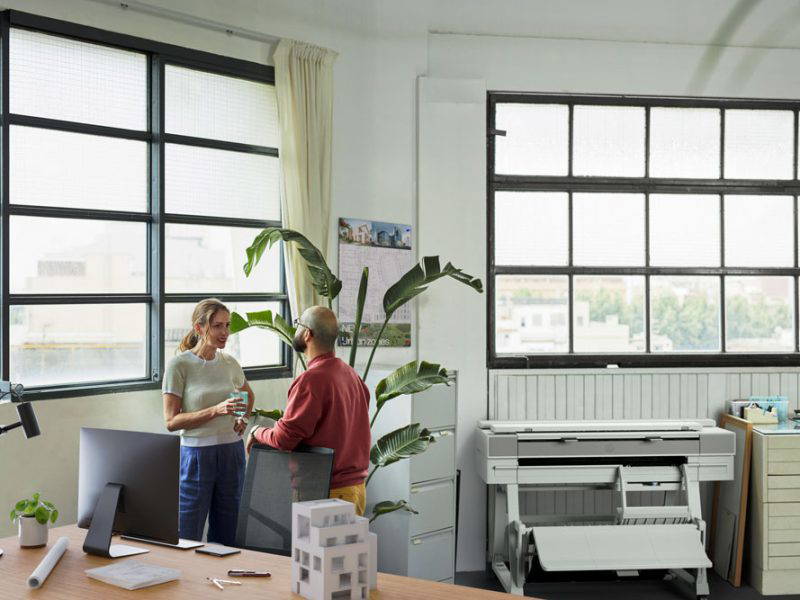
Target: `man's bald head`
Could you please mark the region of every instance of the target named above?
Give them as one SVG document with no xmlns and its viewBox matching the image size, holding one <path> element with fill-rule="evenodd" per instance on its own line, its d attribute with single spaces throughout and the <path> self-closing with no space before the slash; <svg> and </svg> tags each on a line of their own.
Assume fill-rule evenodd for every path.
<svg viewBox="0 0 800 600">
<path fill-rule="evenodd" d="M 335 347 L 338 336 L 338 324 L 337 319 L 333 311 L 328 308 L 321 306 L 313 306 L 304 311 L 300 320 L 304 324 L 313 331 L 313 336 L 321 349 L 328 351 L 333 351 Z"/>
</svg>

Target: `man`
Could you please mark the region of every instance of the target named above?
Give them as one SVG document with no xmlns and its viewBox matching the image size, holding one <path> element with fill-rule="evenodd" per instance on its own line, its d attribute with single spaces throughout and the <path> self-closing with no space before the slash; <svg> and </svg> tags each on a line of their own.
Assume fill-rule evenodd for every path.
<svg viewBox="0 0 800 600">
<path fill-rule="evenodd" d="M 308 369 L 294 380 L 289 390 L 286 411 L 273 428 L 257 427 L 252 430 L 247 445 L 248 454 L 253 443 L 259 442 L 281 450 L 292 451 L 300 442 L 313 446 L 332 448 L 334 452 L 330 497 L 353 502 L 358 514 L 363 516 L 366 502 L 365 480 L 368 468 L 371 437 L 368 418 L 369 390 L 354 369 L 336 357 L 334 352 L 338 331 L 338 324 L 334 313 L 328 308 L 315 306 L 306 310 L 297 322 L 297 330 L 293 340 L 293 348 L 298 352 L 304 353 L 307 359 Z"/>
</svg>

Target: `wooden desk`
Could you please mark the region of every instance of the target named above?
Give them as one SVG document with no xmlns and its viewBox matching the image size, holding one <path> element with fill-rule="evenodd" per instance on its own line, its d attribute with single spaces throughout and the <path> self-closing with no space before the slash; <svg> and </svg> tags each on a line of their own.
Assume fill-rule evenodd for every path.
<svg viewBox="0 0 800 600">
<path fill-rule="evenodd" d="M 132 557 L 137 560 L 180 570 L 183 574 L 179 580 L 143 589 L 130 591 L 100 582 L 85 575 L 84 570 L 108 564 L 113 560 L 84 554 L 82 547 L 86 531 L 72 525 L 51 529 L 48 547 L 36 549 L 21 549 L 16 536 L 0 539 L 0 547 L 5 553 L 0 559 L 0 599 L 36 598 L 40 599 L 103 600 L 110 598 L 162 598 L 172 600 L 218 597 L 222 600 L 238 598 L 260 599 L 264 600 L 301 598 L 290 592 L 291 565 L 289 557 L 244 550 L 240 554 L 219 558 L 196 553 L 192 550 L 182 550 L 115 539 L 115 543 L 139 546 L 150 549 L 149 553 Z M 371 600 L 409 600 L 423 598 L 431 600 L 449 600 L 509 599 L 506 594 L 379 573 L 377 590 L 370 593 Z M 33 590 L 27 586 L 27 578 L 60 536 L 67 536 L 71 542 L 68 549 L 41 588 Z M 269 578 L 237 578 L 227 576 L 227 570 L 233 568 L 267 569 L 273 575 Z M 223 592 L 205 580 L 206 576 L 243 581 L 241 586 L 226 586 Z"/>
</svg>

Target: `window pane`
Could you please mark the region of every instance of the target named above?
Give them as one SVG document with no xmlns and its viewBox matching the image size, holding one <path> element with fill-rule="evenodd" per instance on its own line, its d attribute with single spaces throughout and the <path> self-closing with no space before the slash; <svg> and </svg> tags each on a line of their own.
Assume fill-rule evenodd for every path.
<svg viewBox="0 0 800 600">
<path fill-rule="evenodd" d="M 794 263 L 793 241 L 794 237 L 794 213 L 792 196 L 750 196 L 730 195 L 725 197 L 725 265 L 733 267 L 791 267 Z"/>
<path fill-rule="evenodd" d="M 568 261 L 568 194 L 555 192 L 529 193 L 497 192 L 495 196 L 495 225 L 494 229 L 495 263 L 499 265 L 566 265 Z"/>
<path fill-rule="evenodd" d="M 725 178 L 756 179 L 791 179 L 793 175 L 793 126 L 793 113 L 789 111 L 765 110 L 725 110 L 725 140 L 724 173 Z"/>
<path fill-rule="evenodd" d="M 720 283 L 718 277 L 684 276 L 653 276 L 650 281 L 651 289 L 651 352 L 679 352 L 720 351 Z"/>
<path fill-rule="evenodd" d="M 268 293 L 280 292 L 280 246 L 275 246 L 264 253 L 260 262 L 252 271 L 249 278 L 244 275 L 243 266 L 246 261 L 246 248 L 251 245 L 260 229 L 174 224 L 167 224 L 165 235 L 166 252 L 165 261 L 165 289 L 167 293 L 233 293 L 237 292 Z"/>
<path fill-rule="evenodd" d="M 165 66 L 165 126 L 168 133 L 273 147 L 277 147 L 279 138 L 275 89 L 273 85 L 170 65 Z"/>
<path fill-rule="evenodd" d="M 148 207 L 148 150 L 146 142 L 35 128 L 12 126 L 10 132 L 10 199 L 12 203 L 32 205 L 145 212 Z"/>
<path fill-rule="evenodd" d="M 236 358 L 242 367 L 276 365 L 282 364 L 281 343 L 275 335 L 265 330 L 254 328 L 250 328 L 229 337 L 224 351 Z M 195 303 L 170 303 L 165 305 L 165 362 L 177 354 L 180 342 L 191 328 L 191 318 Z M 225 303 L 231 312 L 237 312 L 245 318 L 247 312 L 255 312 L 267 310 L 280 314 L 281 308 L 280 303 L 271 302 L 231 302 Z"/>
<path fill-rule="evenodd" d="M 640 194 L 592 194 L 580 193 L 573 195 L 573 261 L 575 265 L 602 266 L 636 266 L 644 264 L 644 196 Z"/>
<path fill-rule="evenodd" d="M 496 353 L 503 354 L 568 352 L 568 278 L 564 276 L 497 276 L 495 280 L 496 305 L 495 309 Z"/>
<path fill-rule="evenodd" d="M 144 54 L 21 29 L 12 28 L 10 34 L 10 112 L 20 114 L 139 130 L 147 129 L 147 60 Z"/>
<path fill-rule="evenodd" d="M 645 110 L 641 107 L 589 106 L 575 106 L 574 111 L 573 174 L 581 175 L 643 177 L 645 170 Z"/>
<path fill-rule="evenodd" d="M 138 379 L 146 377 L 147 306 L 143 304 L 30 305 L 10 307 L 10 373 L 12 381 L 22 382 L 25 387 Z"/>
<path fill-rule="evenodd" d="M 727 277 L 725 281 L 726 313 L 726 349 L 731 352 L 794 352 L 794 285 L 792 277 L 762 277 Z"/>
<path fill-rule="evenodd" d="M 15 294 L 68 293 L 145 293 L 147 266 L 147 228 L 145 223 L 15 216 L 11 215 L 10 221 L 10 291 Z"/>
<path fill-rule="evenodd" d="M 703 267 L 720 265 L 720 201 L 717 195 L 651 194 L 649 200 L 650 265 L 655 266 L 687 266 Z"/>
<path fill-rule="evenodd" d="M 568 174 L 568 163 L 569 111 L 567 105 L 541 104 L 498 104 L 496 108 L 495 121 L 497 129 L 506 131 L 506 136 L 495 136 L 495 172 L 499 174 L 544 175 L 564 176 Z"/>
<path fill-rule="evenodd" d="M 279 169 L 276 157 L 181 145 L 165 144 L 165 208 L 168 213 L 257 219 L 262 220 L 280 220 Z"/>
<path fill-rule="evenodd" d="M 677 108 L 653 107 L 650 111 L 650 155 L 649 172 L 651 177 L 720 178 L 720 109 Z"/>
<path fill-rule="evenodd" d="M 576 276 L 573 283 L 574 295 L 573 314 L 574 336 L 574 352 L 602 353 L 607 352 L 643 352 L 646 348 L 644 331 L 645 309 L 645 290 L 644 277 L 632 276 Z"/>
</svg>

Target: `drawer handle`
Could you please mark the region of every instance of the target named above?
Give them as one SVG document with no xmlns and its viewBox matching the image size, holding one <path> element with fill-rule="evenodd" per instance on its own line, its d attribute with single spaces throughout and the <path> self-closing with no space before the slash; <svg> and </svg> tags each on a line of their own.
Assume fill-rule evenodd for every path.
<svg viewBox="0 0 800 600">
<path fill-rule="evenodd" d="M 412 539 L 412 544 L 417 545 L 419 545 L 423 542 L 419 539 L 414 539 L 413 541 Z"/>
<path fill-rule="evenodd" d="M 561 438 L 560 442 L 561 441 L 563 443 L 576 443 L 578 442 L 578 438 Z"/>
<path fill-rule="evenodd" d="M 650 442 L 659 442 L 663 441 L 663 437 L 653 436 L 651 437 L 647 437 L 646 436 L 645 441 Z"/>
<path fill-rule="evenodd" d="M 441 437 L 447 437 L 453 434 L 449 431 L 443 431 L 439 433 L 440 438 Z"/>
<path fill-rule="evenodd" d="M 419 488 L 411 488 L 410 493 L 413 494 L 417 494 L 419 492 Z"/>
</svg>

